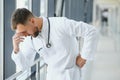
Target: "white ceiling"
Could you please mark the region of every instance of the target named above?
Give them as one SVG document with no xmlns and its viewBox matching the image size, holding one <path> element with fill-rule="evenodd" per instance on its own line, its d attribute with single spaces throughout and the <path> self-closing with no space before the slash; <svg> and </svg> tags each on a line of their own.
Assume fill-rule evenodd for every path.
<svg viewBox="0 0 120 80">
<path fill-rule="evenodd" d="M 113 5 L 117 4 L 120 4 L 120 0 L 96 0 L 98 4 L 115 4 Z"/>
<path fill-rule="evenodd" d="M 111 7 L 120 6 L 120 0 L 95 0 L 98 5 L 102 8 L 106 8 Z"/>
</svg>

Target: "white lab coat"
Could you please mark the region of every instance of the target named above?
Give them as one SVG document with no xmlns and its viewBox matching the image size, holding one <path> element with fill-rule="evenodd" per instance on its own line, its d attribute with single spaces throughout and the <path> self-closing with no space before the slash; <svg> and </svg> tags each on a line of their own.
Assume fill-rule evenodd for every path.
<svg viewBox="0 0 120 80">
<path fill-rule="evenodd" d="M 80 80 L 80 69 L 76 64 L 76 58 L 79 53 L 81 53 L 82 58 L 89 60 L 92 60 L 96 46 L 96 40 L 97 42 L 96 36 L 97 38 L 97 32 L 96 28 L 83 22 L 79 22 L 65 18 L 66 17 L 53 17 L 49 18 L 50 20 L 50 38 L 51 48 L 46 48 L 47 39 L 48 35 L 48 22 L 46 18 L 45 17 L 41 17 L 43 18 L 43 26 L 42 31 L 37 38 L 33 38 L 33 44 L 30 36 L 25 38 L 24 42 L 21 42 L 20 45 L 20 52 L 19 50 L 18 54 L 14 54 L 14 52 L 12 52 L 12 58 L 18 67 L 22 70 L 24 70 L 30 66 L 34 61 L 36 51 L 38 51 L 41 47 L 42 49 L 39 53 L 43 58 L 46 63 L 48 64 L 47 73 L 47 80 Z M 76 36 L 80 36 L 80 37 L 84 38 L 84 44 L 81 52 L 78 51 L 78 46 L 76 38 Z"/>
</svg>

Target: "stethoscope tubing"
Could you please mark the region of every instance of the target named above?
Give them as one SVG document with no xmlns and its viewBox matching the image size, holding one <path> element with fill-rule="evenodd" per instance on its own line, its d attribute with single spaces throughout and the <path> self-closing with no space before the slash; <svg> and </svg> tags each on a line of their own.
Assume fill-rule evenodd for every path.
<svg viewBox="0 0 120 80">
<path fill-rule="evenodd" d="M 46 46 L 48 48 L 52 47 L 51 46 L 50 39 L 50 21 L 48 17 L 47 16 L 48 26 L 48 40 Z M 35 49 L 35 47 L 33 41 L 33 39 L 31 35 L 32 44 Z"/>
<path fill-rule="evenodd" d="M 50 38 L 50 21 L 48 17 L 47 16 L 48 24 L 48 41 L 46 45 L 47 48 L 50 48 L 51 47 Z"/>
</svg>

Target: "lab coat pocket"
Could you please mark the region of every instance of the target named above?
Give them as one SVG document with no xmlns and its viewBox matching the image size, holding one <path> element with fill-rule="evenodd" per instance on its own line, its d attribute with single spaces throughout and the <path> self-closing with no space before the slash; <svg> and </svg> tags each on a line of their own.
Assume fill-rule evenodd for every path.
<svg viewBox="0 0 120 80">
<path fill-rule="evenodd" d="M 74 66 L 74 67 L 66 69 L 66 80 L 80 80 L 81 74 L 81 73 L 80 69 L 76 66 Z"/>
<path fill-rule="evenodd" d="M 73 66 L 72 68 L 70 68 L 66 69 L 66 80 L 73 80 L 75 74 L 75 70 Z"/>
</svg>

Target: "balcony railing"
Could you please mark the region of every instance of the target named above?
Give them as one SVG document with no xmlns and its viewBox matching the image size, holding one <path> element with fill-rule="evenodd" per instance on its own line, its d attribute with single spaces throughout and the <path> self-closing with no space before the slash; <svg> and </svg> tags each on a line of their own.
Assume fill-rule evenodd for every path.
<svg viewBox="0 0 120 80">
<path fill-rule="evenodd" d="M 17 72 L 8 78 L 4 80 L 31 80 L 32 73 L 33 75 L 35 72 L 35 76 L 36 80 L 45 80 L 46 78 L 47 69 L 47 65 L 45 64 L 41 58 L 36 59 L 38 60 L 34 60 L 36 61 L 29 67 L 30 68 L 24 71 Z M 33 72 L 31 72 L 31 66 L 32 68 L 35 64 L 36 66 L 36 70 Z M 24 75 L 28 74 L 27 75 L 27 76 Z M 25 79 L 22 78 L 23 76 L 24 78 Z M 42 72 L 41 73 L 41 71 L 42 71 Z M 41 76 L 41 77 L 40 78 L 40 76 Z"/>
</svg>

